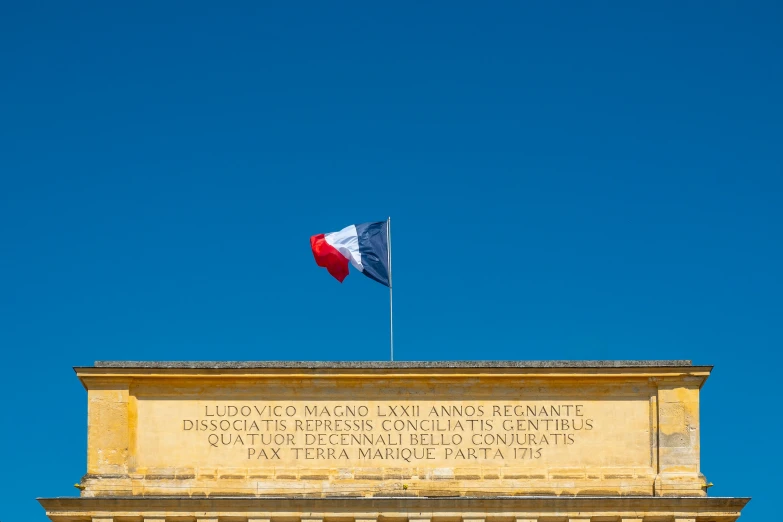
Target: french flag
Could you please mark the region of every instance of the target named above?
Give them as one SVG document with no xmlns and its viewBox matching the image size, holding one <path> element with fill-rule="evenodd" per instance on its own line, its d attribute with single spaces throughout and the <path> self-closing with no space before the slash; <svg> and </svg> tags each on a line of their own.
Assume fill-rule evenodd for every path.
<svg viewBox="0 0 783 522">
<path fill-rule="evenodd" d="M 317 265 L 326 268 L 331 275 L 341 282 L 349 275 L 349 263 L 368 277 L 388 287 L 390 286 L 389 247 L 389 221 L 382 221 L 351 225 L 337 232 L 315 235 L 310 238 L 311 247 Z"/>
</svg>

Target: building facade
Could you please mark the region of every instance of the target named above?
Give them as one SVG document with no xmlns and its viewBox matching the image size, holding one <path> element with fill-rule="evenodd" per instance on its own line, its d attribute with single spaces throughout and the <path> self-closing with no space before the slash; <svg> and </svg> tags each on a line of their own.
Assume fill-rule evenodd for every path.
<svg viewBox="0 0 783 522">
<path fill-rule="evenodd" d="M 748 498 L 709 498 L 706 479 L 700 472 L 699 395 L 712 367 L 691 365 L 690 361 L 484 361 L 476 362 L 169 362 L 102 362 L 75 370 L 89 397 L 87 474 L 82 478 L 80 497 L 40 499 L 49 519 L 60 522 L 351 522 L 355 521 L 486 522 L 711 522 L 737 520 Z"/>
</svg>

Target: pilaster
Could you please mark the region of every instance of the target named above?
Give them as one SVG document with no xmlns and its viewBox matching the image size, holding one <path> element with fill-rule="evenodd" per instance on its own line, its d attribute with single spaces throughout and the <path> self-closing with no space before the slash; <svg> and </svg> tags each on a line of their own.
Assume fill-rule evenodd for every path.
<svg viewBox="0 0 783 522">
<path fill-rule="evenodd" d="M 700 471 L 700 432 L 699 409 L 699 391 L 704 379 L 697 377 L 685 377 L 676 379 L 660 379 L 658 384 L 658 472 L 655 483 L 655 496 L 706 496 L 705 486 L 706 482 Z"/>
</svg>

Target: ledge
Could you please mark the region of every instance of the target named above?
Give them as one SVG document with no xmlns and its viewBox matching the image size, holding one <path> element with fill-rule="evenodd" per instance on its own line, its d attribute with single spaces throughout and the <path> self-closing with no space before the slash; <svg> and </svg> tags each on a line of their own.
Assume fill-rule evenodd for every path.
<svg viewBox="0 0 783 522">
<path fill-rule="evenodd" d="M 136 369 L 418 369 L 441 368 L 562 368 L 627 368 L 690 367 L 693 363 L 689 360 L 530 360 L 510 361 L 335 361 L 95 361 L 94 368 Z"/>
<path fill-rule="evenodd" d="M 265 511 L 338 512 L 346 510 L 381 511 L 403 508 L 414 510 L 421 507 L 430 510 L 468 509 L 491 510 L 495 509 L 530 510 L 547 510 L 622 511 L 626 510 L 651 511 L 683 510 L 704 513 L 712 511 L 733 511 L 737 513 L 750 501 L 750 497 L 665 497 L 643 496 L 487 496 L 437 497 L 389 496 L 379 497 L 323 497 L 319 498 L 218 496 L 202 497 L 172 496 L 77 497 L 38 498 L 39 503 L 48 511 L 109 510 L 113 508 L 132 509 L 137 512 L 164 510 L 172 512 L 209 511 L 244 511 L 261 509 Z"/>
</svg>

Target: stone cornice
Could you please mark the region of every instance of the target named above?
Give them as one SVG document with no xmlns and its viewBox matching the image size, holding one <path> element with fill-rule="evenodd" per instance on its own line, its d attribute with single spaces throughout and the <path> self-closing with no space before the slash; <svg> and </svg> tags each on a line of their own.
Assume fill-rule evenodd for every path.
<svg viewBox="0 0 783 522">
<path fill-rule="evenodd" d="M 458 361 L 96 361 L 94 367 L 107 368 L 225 369 L 254 369 L 267 368 L 290 369 L 372 369 L 455 368 L 617 368 L 642 367 L 677 367 L 692 366 L 691 360 L 511 360 L 491 361 L 487 360 L 465 361 Z"/>
<path fill-rule="evenodd" d="M 117 382 L 152 378 L 221 379 L 239 380 L 264 378 L 287 379 L 418 379 L 425 377 L 430 379 L 469 378 L 496 379 L 528 377 L 565 378 L 649 378 L 659 380 L 696 379 L 701 385 L 710 373 L 713 366 L 694 366 L 688 361 L 457 361 L 434 363 L 347 362 L 343 363 L 321 362 L 238 362 L 234 363 L 190 362 L 175 363 L 119 362 L 99 362 L 94 366 L 73 368 L 86 388 Z"/>
<path fill-rule="evenodd" d="M 38 500 L 53 520 L 68 520 L 82 513 L 103 513 L 114 516 L 122 516 L 126 513 L 140 514 L 163 513 L 170 517 L 218 513 L 224 516 L 302 517 L 306 514 L 317 518 L 367 516 L 396 518 L 417 515 L 435 519 L 477 515 L 487 519 L 513 517 L 516 513 L 536 518 L 556 514 L 560 516 L 578 512 L 582 517 L 600 513 L 611 513 L 618 517 L 633 513 L 639 516 L 675 515 L 713 520 L 735 520 L 750 498 L 718 497 L 578 496 L 570 497 L 536 496 L 512 497 L 474 497 L 444 498 L 434 497 L 312 498 L 270 497 L 259 498 L 235 497 L 148 497 L 135 496 L 102 498 L 42 498 Z"/>
</svg>

